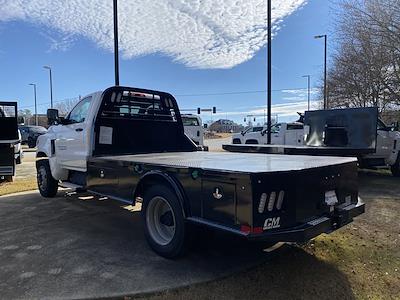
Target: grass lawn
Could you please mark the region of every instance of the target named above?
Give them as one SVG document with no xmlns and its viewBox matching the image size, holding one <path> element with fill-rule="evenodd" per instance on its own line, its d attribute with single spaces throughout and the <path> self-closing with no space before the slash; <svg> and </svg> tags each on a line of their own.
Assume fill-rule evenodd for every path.
<svg viewBox="0 0 400 300">
<path fill-rule="evenodd" d="M 36 178 L 28 178 L 26 179 L 17 179 L 13 182 L 1 182 L 0 185 L 0 196 L 1 196 L 14 193 L 26 191 L 33 190 L 37 189 L 37 185 Z"/>
</svg>

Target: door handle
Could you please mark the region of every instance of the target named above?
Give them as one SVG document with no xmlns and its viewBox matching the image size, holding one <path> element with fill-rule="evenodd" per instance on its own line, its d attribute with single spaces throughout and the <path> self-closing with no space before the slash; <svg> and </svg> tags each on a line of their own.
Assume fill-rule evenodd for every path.
<svg viewBox="0 0 400 300">
<path fill-rule="evenodd" d="M 78 128 L 74 130 L 77 132 L 82 132 L 83 130 L 83 128 Z"/>
</svg>

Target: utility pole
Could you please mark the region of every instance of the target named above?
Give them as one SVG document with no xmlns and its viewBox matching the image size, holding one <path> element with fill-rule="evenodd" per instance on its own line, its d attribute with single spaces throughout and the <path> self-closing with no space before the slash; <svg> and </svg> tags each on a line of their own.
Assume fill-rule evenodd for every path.
<svg viewBox="0 0 400 300">
<path fill-rule="evenodd" d="M 272 40 L 271 17 L 272 13 L 271 12 L 271 0 L 267 0 L 267 13 L 268 23 L 267 27 L 268 32 L 267 59 L 267 144 L 271 144 L 271 133 L 272 121 L 271 117 L 272 95 L 271 91 L 272 85 L 272 81 L 271 77 L 272 73 L 272 68 L 271 64 L 272 60 L 272 49 L 271 44 Z"/>
<path fill-rule="evenodd" d="M 301 77 L 306 78 L 307 78 L 308 84 L 308 111 L 310 111 L 310 79 L 311 75 L 305 75 Z"/>
<path fill-rule="evenodd" d="M 37 127 L 38 123 L 37 107 L 37 97 L 36 88 L 36 84 L 32 83 L 28 84 L 32 86 L 33 86 L 34 90 L 34 98 L 35 114 L 35 124 Z"/>
<path fill-rule="evenodd" d="M 53 94 L 52 77 L 52 69 L 51 67 L 46 65 L 47 66 L 43 66 L 44 69 L 48 69 L 49 71 L 50 88 L 50 96 L 51 108 L 53 108 Z"/>
<path fill-rule="evenodd" d="M 115 74 L 115 86 L 119 86 L 119 55 L 118 36 L 118 13 L 117 0 L 113 0 L 113 6 L 114 26 L 114 54 Z"/>
<path fill-rule="evenodd" d="M 324 109 L 328 109 L 329 107 L 328 102 L 327 83 L 327 36 L 326 34 L 324 35 L 318 35 L 313 38 L 317 39 L 324 38 Z"/>
</svg>

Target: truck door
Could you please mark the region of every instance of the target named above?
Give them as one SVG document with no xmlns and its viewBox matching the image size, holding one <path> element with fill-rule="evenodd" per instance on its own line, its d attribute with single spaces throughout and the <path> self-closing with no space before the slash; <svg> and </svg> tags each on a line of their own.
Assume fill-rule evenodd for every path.
<svg viewBox="0 0 400 300">
<path fill-rule="evenodd" d="M 85 172 L 86 170 L 86 160 L 89 150 L 89 130 L 86 119 L 88 114 L 92 98 L 91 96 L 90 96 L 83 99 L 74 107 L 65 120 L 65 125 L 61 126 L 57 133 L 56 148 L 56 156 L 59 164 L 65 168 Z M 61 155 L 57 155 L 58 152 Z"/>
<path fill-rule="evenodd" d="M 295 145 L 300 146 L 298 145 L 303 145 L 303 139 L 304 134 L 303 125 L 299 124 L 286 124 L 285 139 L 285 145 Z"/>
<path fill-rule="evenodd" d="M 280 123 L 273 125 L 271 128 L 271 143 L 274 145 L 283 145 L 285 144 L 286 124 L 281 124 Z M 265 138 L 265 143 L 263 144 L 267 144 L 267 133 L 266 131 Z"/>
<path fill-rule="evenodd" d="M 377 126 L 376 147 L 376 151 L 374 155 L 373 156 L 386 158 L 389 157 L 393 148 L 393 140 L 390 135 L 390 129 L 386 127 L 386 125 L 380 120 L 378 120 Z"/>
</svg>

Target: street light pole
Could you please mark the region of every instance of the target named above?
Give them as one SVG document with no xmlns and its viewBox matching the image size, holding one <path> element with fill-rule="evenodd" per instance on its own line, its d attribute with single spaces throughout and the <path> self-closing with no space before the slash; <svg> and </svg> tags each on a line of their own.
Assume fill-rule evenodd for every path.
<svg viewBox="0 0 400 300">
<path fill-rule="evenodd" d="M 271 78 L 272 72 L 271 73 L 272 68 L 271 64 L 272 60 L 272 46 L 271 44 L 272 40 L 271 17 L 272 13 L 271 12 L 271 0 L 268 0 L 267 5 L 267 16 L 268 20 L 267 25 L 268 36 L 267 47 L 267 144 L 271 144 L 271 133 L 272 121 L 271 117 L 272 93 L 271 95 L 272 82 Z"/>
<path fill-rule="evenodd" d="M 305 75 L 301 77 L 306 78 L 307 78 L 308 86 L 308 112 L 310 109 L 310 77 L 312 76 L 308 75 Z"/>
<path fill-rule="evenodd" d="M 113 0 L 113 5 L 114 25 L 114 54 L 115 74 L 115 85 L 118 86 L 119 86 L 119 57 L 118 34 L 118 15 L 117 0 Z"/>
<path fill-rule="evenodd" d="M 29 85 L 33 86 L 34 90 L 34 97 L 35 113 L 35 124 L 37 127 L 38 123 L 37 107 L 37 106 L 36 85 L 37 84 L 31 83 Z"/>
<path fill-rule="evenodd" d="M 45 66 L 42 68 L 47 69 L 49 70 L 50 90 L 50 96 L 51 108 L 53 108 L 53 95 L 52 78 L 52 70 L 50 66 Z"/>
<path fill-rule="evenodd" d="M 327 84 L 327 36 L 326 34 L 324 35 L 318 35 L 313 38 L 317 39 L 324 38 L 324 109 L 328 109 L 329 108 L 328 103 Z"/>
</svg>

